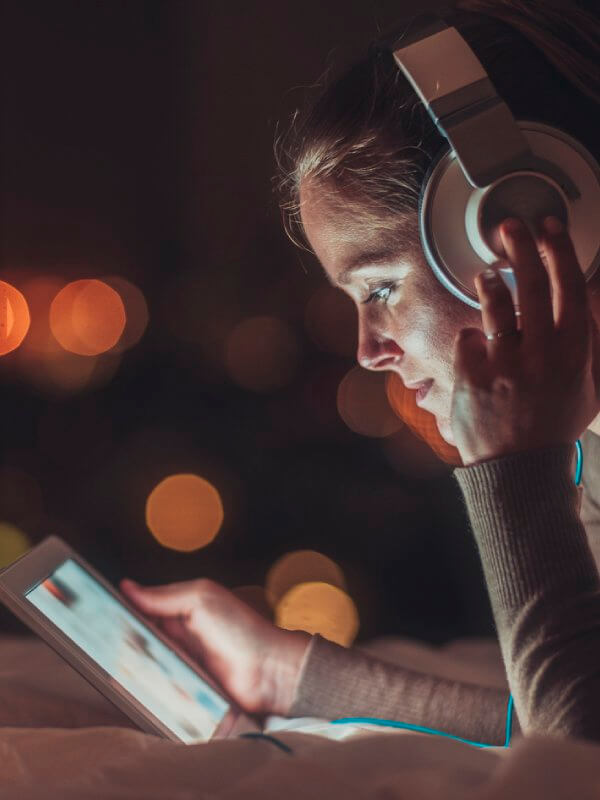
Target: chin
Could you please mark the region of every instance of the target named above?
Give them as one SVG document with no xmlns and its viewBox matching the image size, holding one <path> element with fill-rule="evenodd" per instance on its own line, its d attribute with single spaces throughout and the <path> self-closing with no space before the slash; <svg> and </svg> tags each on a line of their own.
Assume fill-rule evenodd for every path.
<svg viewBox="0 0 600 800">
<path fill-rule="evenodd" d="M 440 420 L 436 416 L 436 422 L 439 432 L 441 436 L 448 444 L 452 446 L 457 446 L 452 432 L 451 423 L 449 419 L 445 418 Z"/>
</svg>

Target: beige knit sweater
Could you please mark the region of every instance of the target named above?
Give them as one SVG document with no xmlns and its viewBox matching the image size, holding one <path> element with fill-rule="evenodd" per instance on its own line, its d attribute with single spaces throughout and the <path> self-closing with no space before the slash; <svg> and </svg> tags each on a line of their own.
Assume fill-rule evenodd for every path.
<svg viewBox="0 0 600 800">
<path fill-rule="evenodd" d="M 520 730 L 600 739 L 600 582 L 596 562 L 600 563 L 600 438 L 588 431 L 582 438 L 584 454 L 582 518 L 578 514 L 580 494 L 574 484 L 574 447 L 565 445 L 530 451 L 454 470 L 466 503 L 485 574 L 507 676 L 507 688 L 502 690 L 438 677 L 386 663 L 358 651 L 338 646 L 314 636 L 306 656 L 290 715 L 328 717 L 364 716 L 391 719 L 432 728 L 474 741 L 499 745 L 504 743 L 509 687 L 515 702 L 514 734 Z"/>
</svg>

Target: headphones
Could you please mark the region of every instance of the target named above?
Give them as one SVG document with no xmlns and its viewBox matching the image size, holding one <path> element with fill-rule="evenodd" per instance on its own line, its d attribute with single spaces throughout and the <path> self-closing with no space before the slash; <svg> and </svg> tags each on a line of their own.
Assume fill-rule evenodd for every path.
<svg viewBox="0 0 600 800">
<path fill-rule="evenodd" d="M 491 266 L 497 268 L 511 291 L 518 309 L 515 275 L 504 259 L 497 226 L 508 216 L 520 217 L 533 233 L 539 220 L 549 215 L 557 216 L 568 228 L 585 278 L 589 280 L 600 265 L 600 164 L 582 144 L 558 128 L 533 121 L 516 120 L 494 86 L 481 63 L 457 29 L 436 16 L 425 14 L 413 19 L 404 35 L 392 47 L 394 60 L 416 92 L 448 145 L 434 157 L 422 184 L 419 203 L 419 226 L 422 245 L 429 263 L 438 279 L 451 293 L 473 308 L 480 308 L 474 286 L 475 275 Z"/>
</svg>

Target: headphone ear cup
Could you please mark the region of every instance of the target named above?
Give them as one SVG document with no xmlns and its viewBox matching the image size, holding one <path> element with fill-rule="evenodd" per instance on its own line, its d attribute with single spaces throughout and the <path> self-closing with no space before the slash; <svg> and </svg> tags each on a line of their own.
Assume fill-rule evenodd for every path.
<svg viewBox="0 0 600 800">
<path fill-rule="evenodd" d="M 436 153 L 427 170 L 420 188 L 418 210 L 420 240 L 425 256 L 435 276 L 453 295 L 473 308 L 480 308 L 474 285 L 474 277 L 493 263 L 499 268 L 516 301 L 516 288 L 512 271 L 489 245 L 487 235 L 501 219 L 514 215 L 525 219 L 545 213 L 560 214 L 543 210 L 548 204 L 545 189 L 525 193 L 524 182 L 533 178 L 552 185 L 553 172 L 538 168 L 539 164 L 555 165 L 564 176 L 564 187 L 556 179 L 554 188 L 563 200 L 569 230 L 582 271 L 588 281 L 600 266 L 600 236 L 597 219 L 600 202 L 600 166 L 594 157 L 580 142 L 556 127 L 529 121 L 518 121 L 527 138 L 533 155 L 533 167 L 508 173 L 489 187 L 473 187 L 466 176 L 454 149 L 446 147 Z M 568 193 L 569 182 L 576 193 Z"/>
<path fill-rule="evenodd" d="M 427 257 L 427 261 L 434 272 L 431 262 L 428 255 L 429 249 L 425 239 L 426 221 L 424 217 L 425 212 L 424 203 L 428 187 L 431 177 L 438 165 L 451 152 L 451 148 L 445 141 L 444 145 L 436 150 L 428 166 L 421 183 L 418 201 L 418 218 L 419 234 L 422 248 Z"/>
<path fill-rule="evenodd" d="M 423 226 L 421 222 L 421 216 L 423 212 L 423 204 L 429 181 L 435 169 L 442 159 L 446 157 L 450 151 L 450 146 L 446 144 L 438 149 L 435 153 L 428 166 L 422 181 L 421 182 L 421 188 L 419 191 L 419 231 L 423 231 Z"/>
<path fill-rule="evenodd" d="M 419 228 L 421 232 L 423 228 L 421 217 L 422 217 L 424 199 L 429 181 L 432 174 L 441 160 L 449 153 L 451 148 L 447 144 L 436 151 L 426 171 L 422 181 L 419 194 L 418 205 Z"/>
</svg>

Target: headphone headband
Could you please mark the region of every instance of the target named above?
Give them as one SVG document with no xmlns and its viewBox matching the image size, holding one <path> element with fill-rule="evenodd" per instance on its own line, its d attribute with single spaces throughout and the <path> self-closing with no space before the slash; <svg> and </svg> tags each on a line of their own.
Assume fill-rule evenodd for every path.
<svg viewBox="0 0 600 800">
<path fill-rule="evenodd" d="M 394 59 L 424 104 L 441 135 L 445 137 L 455 152 L 465 176 L 474 187 L 483 188 L 509 173 L 521 170 L 532 170 L 544 172 L 561 186 L 568 196 L 575 197 L 578 193 L 576 186 L 556 165 L 541 162 L 532 152 L 528 142 L 507 105 L 500 97 L 478 58 L 458 31 L 439 17 L 431 15 L 423 15 L 413 20 L 408 31 L 393 47 Z M 440 63 L 444 65 L 443 73 L 439 68 Z"/>
<path fill-rule="evenodd" d="M 396 63 L 424 105 L 440 133 L 450 145 L 435 157 L 421 188 L 419 222 L 423 249 L 436 276 L 452 293 L 471 306 L 479 307 L 473 281 L 477 273 L 491 264 L 498 266 L 518 305 L 516 287 L 510 266 L 504 260 L 497 226 L 508 216 L 520 216 L 535 234 L 538 221 L 549 214 L 559 217 L 570 229 L 581 268 L 588 279 L 600 265 L 600 244 L 595 220 L 600 206 L 600 166 L 583 145 L 555 126 L 530 121 L 516 120 L 506 102 L 501 98 L 482 64 L 457 29 L 440 16 L 418 15 L 408 22 L 400 38 L 388 39 L 386 44 Z"/>
</svg>

